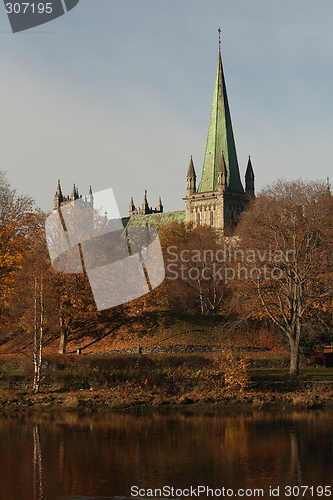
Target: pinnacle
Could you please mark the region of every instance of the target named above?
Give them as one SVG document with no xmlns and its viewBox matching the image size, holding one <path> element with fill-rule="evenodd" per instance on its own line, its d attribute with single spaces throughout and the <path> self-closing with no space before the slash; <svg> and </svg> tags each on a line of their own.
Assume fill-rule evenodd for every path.
<svg viewBox="0 0 333 500">
<path fill-rule="evenodd" d="M 199 192 L 215 191 L 217 187 L 218 176 L 222 155 L 224 159 L 226 170 L 226 183 L 231 191 L 243 193 L 243 187 L 241 182 L 231 119 L 221 55 L 219 45 L 218 58 L 214 88 L 208 132 L 202 176 L 198 191 Z"/>
</svg>

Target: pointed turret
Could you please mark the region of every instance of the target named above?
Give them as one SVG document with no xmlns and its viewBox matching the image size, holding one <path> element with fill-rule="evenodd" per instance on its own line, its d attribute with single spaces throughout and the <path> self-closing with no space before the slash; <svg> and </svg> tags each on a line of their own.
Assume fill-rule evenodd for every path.
<svg viewBox="0 0 333 500">
<path fill-rule="evenodd" d="M 225 82 L 219 42 L 218 59 L 214 89 L 206 147 L 202 176 L 198 192 L 205 192 L 217 190 L 217 184 L 218 170 L 221 163 L 222 154 L 223 154 L 227 172 L 226 185 L 232 192 L 245 193 L 241 182 L 235 144 Z"/>
<path fill-rule="evenodd" d="M 157 204 L 156 210 L 155 208 L 156 213 L 163 213 L 163 207 L 161 199 L 161 197 L 159 197 L 158 206 Z"/>
<path fill-rule="evenodd" d="M 64 198 L 63 196 L 60 181 L 59 179 L 56 191 L 54 198 L 54 210 L 55 210 L 62 205 L 61 204 L 64 202 Z"/>
<path fill-rule="evenodd" d="M 135 208 L 133 197 L 132 196 L 130 201 L 129 208 L 129 214 L 131 215 L 132 212 L 136 210 L 136 206 Z"/>
<path fill-rule="evenodd" d="M 70 201 L 74 201 L 79 198 L 79 196 L 78 187 L 77 189 L 74 182 L 73 188 L 70 199 Z"/>
<path fill-rule="evenodd" d="M 93 207 L 93 203 L 94 199 L 92 190 L 91 185 L 87 196 L 86 197 L 86 202 L 92 207 Z"/>
<path fill-rule="evenodd" d="M 187 174 L 187 193 L 188 195 L 192 194 L 196 192 L 196 175 L 193 161 L 192 156 L 191 157 Z"/>
<path fill-rule="evenodd" d="M 255 196 L 255 190 L 254 181 L 255 177 L 254 172 L 253 170 L 250 155 L 249 158 L 245 175 L 245 190 L 249 197 L 251 197 L 251 198 Z"/>
<path fill-rule="evenodd" d="M 163 205 L 160 196 L 157 207 L 153 209 L 149 206 L 147 198 L 147 190 L 145 190 L 144 198 L 142 203 L 141 208 L 137 208 L 134 204 L 133 198 L 132 196 L 130 201 L 129 208 L 129 216 L 146 215 L 158 213 L 163 213 Z"/>
<path fill-rule="evenodd" d="M 142 209 L 143 213 L 146 214 L 150 213 L 150 211 L 147 199 L 147 190 L 145 190 L 144 199 L 143 198 Z"/>
</svg>

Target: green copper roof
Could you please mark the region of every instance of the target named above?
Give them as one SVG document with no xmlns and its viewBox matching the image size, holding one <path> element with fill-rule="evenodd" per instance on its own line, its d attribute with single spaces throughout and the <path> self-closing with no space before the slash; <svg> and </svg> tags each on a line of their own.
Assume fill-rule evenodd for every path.
<svg viewBox="0 0 333 500">
<path fill-rule="evenodd" d="M 185 209 L 180 211 L 169 212 L 154 214 L 133 216 L 129 218 L 128 225 L 133 226 L 145 226 L 147 223 L 149 227 L 157 229 L 161 227 L 169 224 L 172 222 L 186 222 Z"/>
<path fill-rule="evenodd" d="M 217 176 L 219 168 L 223 154 L 227 171 L 227 186 L 231 191 L 244 192 L 240 177 L 237 156 L 227 95 L 222 63 L 221 54 L 219 48 L 215 83 L 209 124 L 205 155 L 201 181 L 197 192 L 213 191 L 217 189 Z"/>
</svg>

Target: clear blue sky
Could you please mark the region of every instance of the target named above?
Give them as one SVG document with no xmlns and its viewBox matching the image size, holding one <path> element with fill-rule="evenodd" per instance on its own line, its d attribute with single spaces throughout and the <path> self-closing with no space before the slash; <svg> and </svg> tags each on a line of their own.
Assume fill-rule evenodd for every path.
<svg viewBox="0 0 333 500">
<path fill-rule="evenodd" d="M 7 170 L 10 183 L 19 193 L 30 195 L 43 210 L 51 210 L 58 178 L 61 179 L 64 194 L 70 194 L 74 181 L 82 194 L 87 194 L 90 184 L 95 192 L 112 186 L 122 215 L 126 215 L 130 197 L 139 205 L 147 188 L 149 204 L 155 206 L 160 195 L 166 211 L 183 209 L 188 164 L 191 154 L 199 177 L 201 173 L 217 59 L 217 29 L 221 26 L 222 54 L 238 156 L 242 178 L 250 153 L 256 176 L 257 190 L 277 178 L 332 179 L 333 139 L 333 1 L 329 0 L 82 0 L 72 11 L 52 22 L 25 32 L 12 34 L 4 7 L 0 5 L 1 123 L 1 169 Z"/>
</svg>

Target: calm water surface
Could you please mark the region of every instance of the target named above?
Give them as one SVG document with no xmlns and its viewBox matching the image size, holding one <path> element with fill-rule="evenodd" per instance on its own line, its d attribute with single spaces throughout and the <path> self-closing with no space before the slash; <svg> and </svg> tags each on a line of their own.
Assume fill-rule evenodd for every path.
<svg viewBox="0 0 333 500">
<path fill-rule="evenodd" d="M 169 496 L 148 491 L 166 487 L 185 491 L 203 486 L 216 490 L 220 498 L 230 498 L 243 495 L 247 498 L 333 498 L 333 488 L 324 490 L 319 487 L 333 486 L 333 412 L 323 411 L 277 413 L 260 411 L 245 413 L 202 409 L 195 411 L 181 411 L 93 415 L 81 415 L 77 413 L 19 415 L 0 413 L 0 500 L 7 500 L 91 500 L 97 498 L 131 497 L 131 487 L 141 488 L 146 498 L 175 498 L 181 496 L 179 491 Z M 289 491 L 285 486 L 309 486 L 309 490 Z M 199 498 L 207 498 L 206 492 Z"/>
</svg>

